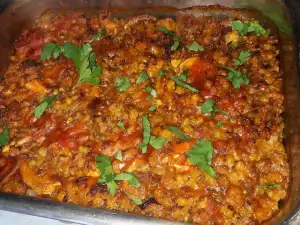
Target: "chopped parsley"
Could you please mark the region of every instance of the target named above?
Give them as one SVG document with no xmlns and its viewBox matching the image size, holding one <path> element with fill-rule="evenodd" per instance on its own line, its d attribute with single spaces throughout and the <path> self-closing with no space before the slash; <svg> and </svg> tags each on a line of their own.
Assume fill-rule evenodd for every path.
<svg viewBox="0 0 300 225">
<path fill-rule="evenodd" d="M 126 77 L 119 77 L 117 78 L 116 79 L 116 87 L 119 92 L 123 92 L 127 90 L 126 89 L 130 86 L 130 82 L 128 78 Z"/>
<path fill-rule="evenodd" d="M 185 47 L 191 51 L 199 52 L 203 52 L 204 51 L 204 47 L 198 44 L 198 42 L 194 41 L 193 42 L 191 45 L 188 45 Z"/>
<path fill-rule="evenodd" d="M 150 123 L 148 119 L 148 117 L 149 116 L 145 115 L 143 116 L 142 117 L 143 134 L 143 140 L 141 144 L 137 145 L 137 147 L 142 149 L 142 153 L 146 153 L 147 151 L 147 147 L 149 143 L 151 134 L 151 130 Z"/>
<path fill-rule="evenodd" d="M 159 70 L 158 70 L 157 74 L 161 77 L 165 75 L 165 72 L 161 69 Z"/>
<path fill-rule="evenodd" d="M 0 146 L 3 146 L 8 144 L 9 140 L 9 132 L 8 125 L 6 124 L 4 124 L 4 128 L 2 133 L 0 133 Z"/>
<path fill-rule="evenodd" d="M 149 107 L 150 112 L 151 111 L 155 111 L 157 109 L 157 105 L 153 105 Z"/>
<path fill-rule="evenodd" d="M 241 51 L 237 60 L 234 62 L 236 66 L 239 66 L 243 64 L 248 60 L 249 60 L 250 56 L 251 56 L 251 52 L 249 51 Z"/>
<path fill-rule="evenodd" d="M 167 139 L 166 138 L 151 136 L 151 128 L 149 120 L 147 115 L 143 115 L 145 116 L 142 116 L 143 135 L 143 139 L 142 143 L 139 144 L 135 147 L 143 149 L 142 150 L 142 153 L 146 153 L 149 143 L 154 149 L 158 149 L 162 148 L 167 141 Z"/>
<path fill-rule="evenodd" d="M 240 89 L 240 87 L 244 84 L 246 85 L 250 83 L 250 81 L 248 77 L 240 71 L 238 70 L 236 70 L 230 67 L 224 67 L 228 70 L 229 70 L 228 74 L 228 78 L 232 83 L 235 89 Z"/>
<path fill-rule="evenodd" d="M 116 154 L 115 157 L 117 160 L 122 161 L 123 161 L 122 151 L 121 153 L 120 149 Z"/>
<path fill-rule="evenodd" d="M 155 98 L 159 97 L 158 96 L 158 95 L 155 89 L 149 86 L 146 86 L 145 89 L 149 94 Z"/>
<path fill-rule="evenodd" d="M 96 66 L 96 57 L 94 52 L 92 52 L 92 48 L 90 44 L 86 43 L 79 47 L 71 43 L 67 42 L 62 46 L 58 46 L 53 43 L 47 43 L 43 48 L 41 55 L 41 60 L 50 59 L 52 53 L 56 60 L 62 53 L 67 58 L 72 60 L 78 72 L 79 78 L 77 84 L 72 88 L 76 88 L 79 84 L 84 83 L 90 83 L 95 85 L 100 83 L 99 75 L 102 71 L 102 66 Z"/>
<path fill-rule="evenodd" d="M 178 128 L 174 126 L 165 126 L 164 128 L 170 131 L 175 134 L 182 140 L 189 140 L 190 138 L 188 135 L 183 132 Z"/>
<path fill-rule="evenodd" d="M 168 36 L 174 39 L 172 40 L 174 41 L 172 47 L 171 45 L 171 50 L 174 51 L 176 51 L 179 46 L 180 42 L 180 40 L 178 36 L 173 32 L 168 30 L 168 28 L 164 26 L 159 26 L 158 29 L 159 30 L 166 34 Z"/>
<path fill-rule="evenodd" d="M 110 160 L 108 156 L 95 156 L 96 165 L 97 167 L 100 171 L 101 178 L 97 180 L 97 183 L 106 183 L 108 191 L 111 195 L 113 195 L 117 192 L 118 186 L 116 182 L 117 181 L 127 181 L 129 185 L 134 186 L 132 187 L 137 187 L 141 186 L 139 181 L 134 174 L 127 172 L 116 174 L 114 173 Z"/>
<path fill-rule="evenodd" d="M 219 121 L 218 123 L 217 121 L 217 127 L 221 128 L 221 126 L 222 128 L 224 124 L 223 123 Z"/>
<path fill-rule="evenodd" d="M 267 184 L 263 185 L 256 185 L 256 187 L 261 188 L 267 188 L 272 189 L 277 188 L 281 188 L 281 185 L 279 184 Z"/>
<path fill-rule="evenodd" d="M 44 100 L 35 108 L 34 113 L 35 116 L 38 120 L 44 112 L 52 105 L 53 100 L 54 100 L 62 93 L 58 93 L 58 94 L 52 96 L 44 99 Z"/>
<path fill-rule="evenodd" d="M 103 26 L 98 33 L 94 35 L 92 39 L 95 40 L 97 40 L 106 35 L 106 30 Z"/>
<path fill-rule="evenodd" d="M 140 205 L 144 202 L 143 201 L 142 199 L 132 197 L 129 193 L 125 192 L 126 195 L 133 201 L 135 205 Z"/>
<path fill-rule="evenodd" d="M 127 132 L 127 131 L 123 122 L 118 122 L 117 125 L 119 127 L 126 132 Z"/>
<path fill-rule="evenodd" d="M 42 61 L 47 60 L 49 60 L 50 59 L 52 54 L 53 54 L 54 59 L 57 59 L 63 51 L 63 47 L 61 46 L 59 46 L 54 43 L 46 43 L 43 47 L 41 55 L 41 59 Z"/>
<path fill-rule="evenodd" d="M 267 36 L 268 34 L 268 33 L 261 25 L 256 22 L 252 21 L 249 21 L 243 22 L 239 20 L 231 21 L 232 29 L 238 31 L 241 36 L 243 36 L 249 33 L 253 33 L 252 32 L 259 36 Z"/>
<path fill-rule="evenodd" d="M 195 145 L 186 153 L 189 160 L 192 164 L 197 166 L 207 173 L 208 174 L 213 177 L 215 176 L 215 172 L 213 168 L 211 166 L 211 161 L 213 154 L 213 149 L 211 141 L 205 140 L 197 140 Z"/>
<path fill-rule="evenodd" d="M 167 139 L 163 137 L 159 137 L 151 136 L 150 139 L 149 144 L 155 149 L 160 149 L 164 146 L 167 141 Z"/>
<path fill-rule="evenodd" d="M 197 106 L 197 109 L 202 110 L 200 111 L 204 114 L 212 113 L 210 114 L 214 117 L 217 112 L 218 114 L 218 112 L 223 114 L 227 116 L 228 115 L 225 111 L 217 109 L 216 106 L 216 104 L 214 100 L 210 99 L 208 100 L 206 100 L 202 106 Z"/>
<path fill-rule="evenodd" d="M 200 91 L 195 88 L 183 82 L 179 77 L 175 76 L 174 78 L 173 76 L 173 79 L 177 85 L 182 87 L 186 89 L 195 93 L 197 93 Z"/>
<path fill-rule="evenodd" d="M 136 82 L 136 84 L 138 84 L 142 83 L 148 79 L 148 75 L 145 73 L 141 73 Z"/>
<path fill-rule="evenodd" d="M 186 71 L 182 72 L 179 76 L 179 77 L 182 81 L 187 82 L 187 79 L 188 71 Z"/>
</svg>

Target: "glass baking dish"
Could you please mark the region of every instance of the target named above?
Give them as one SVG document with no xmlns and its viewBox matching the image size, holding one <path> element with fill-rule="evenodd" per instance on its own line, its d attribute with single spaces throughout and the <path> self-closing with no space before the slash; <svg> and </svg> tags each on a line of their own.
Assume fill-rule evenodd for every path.
<svg viewBox="0 0 300 225">
<path fill-rule="evenodd" d="M 94 0 L 14 0 L 1 0 L 0 5 L 0 73 L 5 70 L 11 50 L 12 44 L 22 28 L 38 17 L 47 9 L 74 8 L 94 8 L 111 10 L 113 16 L 120 17 L 147 13 L 162 17 L 165 16 L 174 17 L 179 14 L 199 14 L 216 15 L 225 14 L 229 16 L 236 11 L 218 6 L 210 7 L 206 6 L 218 4 L 225 7 L 244 9 L 237 12 L 243 15 L 254 17 L 280 35 L 281 53 L 281 70 L 284 76 L 284 87 L 286 108 L 284 118 L 286 126 L 284 142 L 291 168 L 289 196 L 280 203 L 280 210 L 273 218 L 264 224 L 300 224 L 300 170 L 300 140 L 299 131 L 300 125 L 299 88 L 300 48 L 300 2 L 296 0 L 283 1 L 277 0 L 104 0 L 100 1 Z M 174 224 L 174 223 L 142 216 L 93 208 L 41 199 L 32 198 L 4 193 L 0 193 L 0 209 L 50 218 L 83 224 Z"/>
</svg>

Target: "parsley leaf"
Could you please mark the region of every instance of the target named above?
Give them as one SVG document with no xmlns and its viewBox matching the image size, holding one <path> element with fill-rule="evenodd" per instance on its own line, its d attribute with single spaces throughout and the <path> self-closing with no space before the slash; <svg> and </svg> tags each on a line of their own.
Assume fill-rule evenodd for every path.
<svg viewBox="0 0 300 225">
<path fill-rule="evenodd" d="M 220 127 L 218 128 L 223 127 L 224 124 L 223 123 L 219 121 L 218 123 L 217 121 L 217 127 Z"/>
<path fill-rule="evenodd" d="M 263 185 L 256 185 L 256 187 L 261 188 L 267 188 L 272 189 L 277 188 L 281 188 L 281 185 L 279 184 L 267 184 Z"/>
<path fill-rule="evenodd" d="M 35 116 L 38 120 L 44 112 L 52 105 L 53 100 L 54 100 L 62 93 L 58 93 L 58 94 L 52 96 L 44 99 L 44 100 L 35 108 L 34 113 Z"/>
<path fill-rule="evenodd" d="M 211 166 L 211 161 L 213 153 L 213 148 L 211 142 L 207 140 L 198 140 L 194 146 L 186 153 L 189 160 L 192 164 L 197 166 L 207 173 L 211 176 L 215 176 L 215 172 Z"/>
<path fill-rule="evenodd" d="M 173 79 L 177 85 L 182 87 L 186 89 L 195 93 L 197 93 L 200 91 L 198 90 L 195 88 L 194 88 L 191 86 L 183 82 L 180 78 L 175 76 L 174 78 L 173 76 Z"/>
<path fill-rule="evenodd" d="M 2 133 L 0 133 L 0 146 L 3 146 L 8 144 L 9 140 L 9 131 L 7 123 L 6 125 L 5 123 L 4 128 Z"/>
<path fill-rule="evenodd" d="M 62 53 L 67 58 L 72 60 L 78 72 L 79 78 L 76 84 L 73 88 L 75 88 L 81 83 L 85 82 L 93 84 L 99 84 L 100 82 L 99 76 L 102 71 L 102 66 L 96 66 L 96 56 L 94 52 L 92 52 L 92 46 L 88 43 L 84 44 L 80 47 L 68 42 L 62 46 L 58 46 L 53 43 L 47 43 L 43 48 L 41 56 L 41 60 L 50 59 L 52 52 L 54 58 L 57 59 Z"/>
<path fill-rule="evenodd" d="M 115 158 L 120 161 L 124 160 L 123 159 L 122 152 L 119 150 L 116 154 Z"/>
<path fill-rule="evenodd" d="M 217 109 L 216 106 L 216 104 L 214 100 L 210 99 L 208 100 L 206 100 L 202 106 L 197 106 L 197 109 L 202 110 L 200 111 L 204 114 L 211 113 L 213 117 L 216 113 L 219 112 L 227 116 L 229 115 L 225 112 L 225 111 Z"/>
<path fill-rule="evenodd" d="M 191 51 L 199 52 L 203 52 L 204 51 L 204 47 L 198 44 L 198 42 L 194 41 L 193 42 L 191 45 L 187 45 L 186 48 L 187 48 Z"/>
<path fill-rule="evenodd" d="M 151 111 L 155 111 L 157 109 L 157 105 L 153 105 L 149 107 L 150 112 Z"/>
<path fill-rule="evenodd" d="M 186 82 L 187 80 L 188 71 L 185 71 L 179 75 L 179 77 L 182 81 Z"/>
<path fill-rule="evenodd" d="M 146 86 L 145 89 L 149 94 L 156 98 L 158 97 L 156 90 L 149 86 Z"/>
<path fill-rule="evenodd" d="M 43 47 L 41 55 L 41 59 L 42 61 L 47 60 L 49 60 L 52 54 L 53 54 L 54 58 L 57 59 L 59 55 L 60 55 L 62 51 L 61 47 L 57 45 L 54 43 L 46 43 Z"/>
<path fill-rule="evenodd" d="M 130 82 L 128 78 L 126 77 L 119 77 L 117 78 L 116 79 L 116 87 L 119 92 L 123 92 L 127 90 L 126 89 L 130 86 Z"/>
<path fill-rule="evenodd" d="M 99 76 L 102 71 L 102 67 L 100 66 L 96 66 L 96 59 L 95 55 L 92 51 L 92 46 L 88 43 L 84 44 L 80 47 L 77 46 L 71 43 L 65 43 L 63 47 L 64 51 L 64 56 L 69 59 L 71 59 L 74 63 L 74 64 L 77 69 L 79 77 L 77 82 L 75 86 L 72 88 L 76 88 L 79 84 L 84 83 L 90 83 L 95 85 L 100 83 L 100 81 Z"/>
<path fill-rule="evenodd" d="M 95 156 L 96 165 L 99 170 L 100 168 L 100 173 L 101 177 L 102 178 L 97 180 L 98 183 L 106 183 L 107 185 L 108 191 L 111 195 L 115 194 L 118 188 L 118 184 L 114 181 L 127 181 L 129 185 L 136 187 L 140 187 L 140 183 L 139 181 L 134 174 L 126 172 L 122 173 L 116 175 L 113 170 L 110 160 L 108 156 Z"/>
<path fill-rule="evenodd" d="M 161 77 L 165 75 L 165 72 L 161 69 L 159 70 L 157 71 L 159 72 L 157 72 L 160 77 Z"/>
<path fill-rule="evenodd" d="M 97 183 L 105 183 L 107 184 L 108 192 L 112 195 L 114 195 L 116 192 L 118 187 L 115 181 L 114 182 L 115 175 L 110 160 L 108 156 L 95 156 L 96 166 L 100 169 L 101 179 L 99 179 L 98 178 Z"/>
<path fill-rule="evenodd" d="M 236 70 L 230 67 L 225 67 L 228 71 L 229 69 L 228 78 L 232 83 L 235 89 L 240 89 L 241 85 L 246 84 L 246 85 L 250 83 L 250 81 L 248 77 L 244 74 L 238 70 Z"/>
<path fill-rule="evenodd" d="M 172 47 L 171 45 L 171 50 L 174 51 L 176 51 L 179 46 L 180 42 L 179 37 L 173 32 L 168 30 L 168 28 L 164 26 L 159 26 L 158 29 L 159 30 L 163 32 L 168 36 L 174 39 L 172 40 L 174 41 Z"/>
<path fill-rule="evenodd" d="M 251 56 L 251 52 L 249 51 L 241 51 L 239 56 L 237 60 L 235 61 L 235 65 L 238 66 L 242 65 L 243 64 L 248 60 L 249 60 L 250 56 Z"/>
<path fill-rule="evenodd" d="M 174 126 L 166 126 L 163 128 L 167 129 L 178 136 L 181 140 L 189 140 L 190 138 L 188 135 L 183 132 L 178 128 Z"/>
<path fill-rule="evenodd" d="M 117 125 L 119 127 L 126 132 L 127 132 L 127 131 L 123 122 L 118 122 Z"/>
<path fill-rule="evenodd" d="M 247 34 L 248 33 L 254 32 L 255 33 L 259 36 L 267 36 L 268 32 L 260 25 L 256 22 L 251 21 L 243 22 L 239 20 L 231 21 L 232 29 L 238 31 L 241 36 L 243 36 Z"/>
<path fill-rule="evenodd" d="M 176 36 L 175 35 L 173 39 L 174 41 L 174 42 L 172 46 L 171 45 L 171 50 L 174 51 L 176 51 L 179 46 L 180 42 L 178 37 Z"/>
<path fill-rule="evenodd" d="M 142 149 L 142 153 L 146 153 L 147 151 L 147 146 L 149 143 L 151 134 L 151 130 L 150 123 L 148 119 L 148 117 L 149 116 L 145 115 L 143 116 L 142 117 L 143 134 L 143 139 L 142 143 L 137 146 L 137 147 Z"/>
<path fill-rule="evenodd" d="M 145 73 L 141 73 L 136 82 L 136 84 L 138 84 L 142 83 L 148 79 L 148 75 Z"/>
<path fill-rule="evenodd" d="M 133 201 L 135 205 L 140 205 L 144 202 L 143 201 L 142 199 L 132 197 L 131 195 L 126 192 L 124 193 Z"/>
<path fill-rule="evenodd" d="M 159 137 L 151 136 L 150 139 L 149 144 L 155 149 L 160 149 L 164 146 L 167 141 L 167 139 L 163 137 Z"/>
<path fill-rule="evenodd" d="M 134 174 L 127 172 L 122 172 L 124 173 L 120 173 L 115 176 L 114 180 L 119 181 L 127 181 L 129 185 L 133 186 L 134 187 L 138 187 L 140 186 L 140 182 L 139 181 Z"/>
<path fill-rule="evenodd" d="M 103 26 L 98 33 L 94 35 L 92 39 L 95 40 L 97 40 L 106 35 L 106 30 Z"/>
</svg>

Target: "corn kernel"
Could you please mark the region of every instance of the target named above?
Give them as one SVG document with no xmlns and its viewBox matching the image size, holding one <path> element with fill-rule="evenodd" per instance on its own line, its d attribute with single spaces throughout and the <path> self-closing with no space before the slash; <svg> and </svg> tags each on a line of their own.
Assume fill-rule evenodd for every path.
<svg viewBox="0 0 300 225">
<path fill-rule="evenodd" d="M 31 160 L 28 162 L 28 166 L 31 168 L 35 167 L 37 163 L 37 161 L 35 160 Z"/>
<path fill-rule="evenodd" d="M 66 99 L 66 104 L 70 105 L 72 103 L 73 99 L 69 97 Z"/>
<path fill-rule="evenodd" d="M 167 88 L 170 92 L 171 91 L 175 89 L 175 82 L 173 80 L 169 80 L 167 83 Z"/>
<path fill-rule="evenodd" d="M 85 154 L 89 152 L 89 148 L 84 146 L 79 146 L 79 152 L 84 153 L 85 153 Z"/>
<path fill-rule="evenodd" d="M 3 153 L 5 153 L 9 151 L 10 147 L 9 145 L 6 145 L 2 150 Z"/>
<path fill-rule="evenodd" d="M 189 204 L 189 203 L 188 199 L 181 198 L 177 198 L 176 200 L 177 204 L 181 206 L 185 206 L 185 205 Z"/>
</svg>

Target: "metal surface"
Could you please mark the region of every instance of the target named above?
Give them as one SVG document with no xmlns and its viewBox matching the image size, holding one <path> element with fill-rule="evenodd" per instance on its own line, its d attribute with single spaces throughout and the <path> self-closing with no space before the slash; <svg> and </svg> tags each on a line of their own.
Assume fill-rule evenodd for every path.
<svg viewBox="0 0 300 225">
<path fill-rule="evenodd" d="M 132 8 L 145 8 L 155 6 L 169 6 L 177 8 L 182 8 L 194 6 L 205 5 L 219 4 L 227 7 L 256 9 L 275 23 L 280 31 L 281 45 L 282 70 L 284 74 L 284 85 L 286 100 L 286 110 L 284 116 L 286 126 L 285 131 L 285 138 L 284 142 L 287 152 L 291 170 L 290 187 L 290 195 L 282 202 L 280 202 L 280 210 L 278 214 L 264 224 L 288 224 L 293 225 L 300 224 L 299 212 L 300 208 L 300 106 L 299 86 L 300 50 L 300 0 L 294 0 L 285 1 L 275 0 L 101 0 L 27 0 L 17 0 L 13 1 L 7 0 L 0 1 L 0 72 L 7 64 L 11 49 L 11 45 L 22 28 L 31 21 L 39 17 L 46 9 L 53 8 L 79 8 L 94 7 L 104 9 L 111 9 L 115 8 L 124 9 L 129 9 L 124 14 L 129 15 L 143 13 L 158 14 L 154 9 L 148 10 L 136 11 Z M 25 197 L 3 193 L 0 193 L 0 209 L 79 223 L 84 224 L 137 224 L 141 225 L 146 224 L 181 224 L 154 219 L 147 217 L 80 206 L 71 204 L 62 203 L 58 203 L 48 200 Z M 200 13 L 195 8 L 187 11 L 176 11 L 172 10 L 167 12 L 161 11 L 158 15 L 162 16 L 166 15 L 171 16 L 183 13 Z M 123 15 L 119 12 L 118 17 Z M 260 21 L 265 23 L 268 21 Z"/>
</svg>

